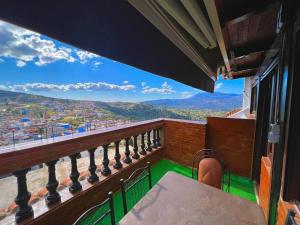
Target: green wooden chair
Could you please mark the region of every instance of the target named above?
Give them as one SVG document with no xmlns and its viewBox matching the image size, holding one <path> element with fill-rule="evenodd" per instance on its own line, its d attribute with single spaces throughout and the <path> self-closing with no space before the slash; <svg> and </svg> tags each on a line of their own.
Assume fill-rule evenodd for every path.
<svg viewBox="0 0 300 225">
<path fill-rule="evenodd" d="M 101 203 L 94 206 L 85 211 L 73 224 L 74 225 L 109 225 L 107 224 L 115 225 L 115 214 L 113 202 L 113 196 L 112 192 L 108 192 L 108 198 Z"/>
<path fill-rule="evenodd" d="M 136 170 L 130 175 L 128 179 L 125 180 L 123 179 L 120 180 L 121 184 L 121 188 L 123 205 L 124 215 L 126 215 L 129 209 L 133 207 L 152 187 L 151 173 L 151 169 L 150 162 L 147 162 L 147 166 L 145 167 L 140 168 Z"/>
</svg>

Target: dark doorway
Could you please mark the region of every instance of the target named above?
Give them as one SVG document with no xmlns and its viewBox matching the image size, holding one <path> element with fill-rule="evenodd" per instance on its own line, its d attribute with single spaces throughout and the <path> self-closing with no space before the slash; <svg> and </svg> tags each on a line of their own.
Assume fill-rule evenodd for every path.
<svg viewBox="0 0 300 225">
<path fill-rule="evenodd" d="M 276 90 L 276 81 L 278 70 L 276 64 L 271 71 L 259 81 L 256 88 L 257 90 L 257 104 L 253 104 L 257 106 L 256 115 L 256 126 L 255 137 L 254 152 L 252 170 L 252 179 L 259 181 L 260 175 L 260 169 L 261 157 L 269 155 L 272 158 L 272 150 L 268 144 L 268 133 L 270 125 L 274 121 L 275 105 L 275 95 L 274 94 Z"/>
</svg>

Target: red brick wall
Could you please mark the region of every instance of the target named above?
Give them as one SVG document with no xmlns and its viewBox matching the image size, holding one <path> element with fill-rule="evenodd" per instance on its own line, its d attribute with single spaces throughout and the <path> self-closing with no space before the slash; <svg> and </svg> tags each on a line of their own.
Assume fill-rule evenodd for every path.
<svg viewBox="0 0 300 225">
<path fill-rule="evenodd" d="M 220 152 L 223 156 L 231 172 L 246 177 L 250 177 L 251 173 L 252 160 L 253 154 L 254 139 L 255 129 L 255 120 L 249 119 L 223 118 L 221 117 L 207 117 L 207 128 L 206 141 L 207 147 L 215 150 Z"/>
<path fill-rule="evenodd" d="M 206 126 L 204 123 L 179 120 L 166 120 L 164 128 L 164 143 L 165 157 L 172 160 L 185 165 L 192 166 L 193 159 L 196 152 L 204 148 L 205 148 Z"/>
</svg>

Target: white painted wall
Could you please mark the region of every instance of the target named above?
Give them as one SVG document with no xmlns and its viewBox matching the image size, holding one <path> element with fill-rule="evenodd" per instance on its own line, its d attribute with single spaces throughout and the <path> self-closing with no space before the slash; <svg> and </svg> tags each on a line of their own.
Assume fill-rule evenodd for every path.
<svg viewBox="0 0 300 225">
<path fill-rule="evenodd" d="M 243 109 L 249 108 L 250 110 L 251 96 L 251 85 L 254 80 L 254 77 L 247 77 L 244 79 L 244 83 L 243 100 Z"/>
</svg>

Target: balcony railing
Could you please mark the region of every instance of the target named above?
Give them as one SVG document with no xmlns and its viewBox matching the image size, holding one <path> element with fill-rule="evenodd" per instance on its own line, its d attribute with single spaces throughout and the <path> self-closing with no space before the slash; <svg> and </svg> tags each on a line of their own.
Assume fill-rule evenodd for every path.
<svg viewBox="0 0 300 225">
<path fill-rule="evenodd" d="M 130 124 L 117 127 L 91 131 L 87 133 L 82 133 L 50 139 L 12 146 L 11 148 L 6 148 L 0 152 L 0 175 L 13 174 L 17 179 L 18 192 L 15 201 L 18 207 L 16 213 L 0 220 L 0 224 L 12 224 L 16 221 L 23 224 L 70 224 L 86 209 L 106 198 L 106 193 L 119 190 L 119 178 L 125 178 L 136 168 L 144 164 L 148 161 L 155 162 L 162 158 L 170 159 L 178 163 L 191 166 L 195 152 L 206 147 L 212 147 L 221 152 L 229 163 L 229 168 L 234 172 L 241 175 L 249 176 L 251 168 L 251 163 L 241 163 L 231 158 L 243 158 L 242 162 L 252 162 L 252 142 L 254 130 L 254 121 L 213 117 L 208 119 L 207 123 L 191 121 L 164 119 L 159 119 Z M 48 172 L 46 188 L 47 193 L 44 199 L 30 205 L 30 194 L 27 187 L 26 176 L 31 167 L 45 163 Z M 66 157 L 70 159 L 63 164 L 70 164 L 70 170 L 68 188 L 58 191 L 58 183 L 56 169 L 58 159 Z M 88 151 L 87 176 L 81 179 L 77 164 L 79 154 L 84 151 Z M 100 149 L 103 155 L 101 165 L 95 162 L 99 156 Z M 124 148 L 120 150 L 120 140 L 124 144 Z M 108 146 L 114 142 L 113 148 Z M 109 155 L 113 155 L 113 159 Z"/>
<path fill-rule="evenodd" d="M 139 160 L 141 156 L 144 156 L 162 147 L 162 140 L 163 124 L 162 120 L 153 120 L 151 121 L 141 122 L 103 130 L 97 130 L 87 133 L 53 139 L 47 139 L 42 142 L 39 141 L 8 147 L 2 150 L 0 160 L 0 175 L 12 173 L 17 179 L 17 185 L 18 193 L 15 199 L 18 208 L 15 214 L 15 219 L 17 223 L 24 221 L 29 218 L 33 218 L 42 212 L 36 212 L 29 203 L 31 195 L 27 188 L 26 175 L 32 166 L 45 163 L 48 168 L 48 182 L 46 186 L 48 192 L 45 198 L 45 205 L 50 208 L 63 202 L 64 201 L 57 189 L 59 183 L 56 178 L 56 168 L 55 166 L 59 159 L 66 156 L 70 158 L 71 169 L 69 191 L 72 195 L 85 190 L 79 180 L 79 174 L 77 166 L 77 162 L 80 152 L 88 150 L 89 156 L 89 165 L 88 167 L 89 175 L 86 180 L 92 185 L 99 182 L 99 177 L 96 172 L 97 166 L 95 163 L 95 151 L 101 145 L 103 152 L 101 175 L 108 178 L 112 173 L 112 169 L 116 171 L 121 170 L 123 165 L 128 165 L 134 163 Z M 111 143 L 114 143 L 114 162 L 112 168 L 110 166 L 110 160 L 108 156 L 108 148 Z M 119 146 L 121 140 L 125 140 L 125 147 L 124 158 L 121 162 L 121 156 Z M 132 136 L 133 138 L 133 151 L 130 153 L 129 143 Z"/>
</svg>

